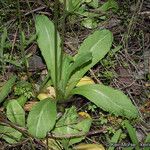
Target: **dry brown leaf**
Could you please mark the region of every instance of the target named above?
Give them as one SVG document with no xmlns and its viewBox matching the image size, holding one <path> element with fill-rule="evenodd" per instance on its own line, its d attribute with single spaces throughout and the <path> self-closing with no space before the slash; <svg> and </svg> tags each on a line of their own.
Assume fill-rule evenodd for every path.
<svg viewBox="0 0 150 150">
<path fill-rule="evenodd" d="M 37 102 L 38 101 L 29 101 L 26 105 L 25 103 L 24 110 L 26 111 L 30 111 L 32 108 Z"/>
</svg>

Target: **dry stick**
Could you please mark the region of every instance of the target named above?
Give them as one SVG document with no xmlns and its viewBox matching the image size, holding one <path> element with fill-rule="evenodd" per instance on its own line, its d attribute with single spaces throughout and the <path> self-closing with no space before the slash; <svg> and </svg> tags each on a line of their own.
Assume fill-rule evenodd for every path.
<svg viewBox="0 0 150 150">
<path fill-rule="evenodd" d="M 60 135 L 50 134 L 52 133 L 48 134 L 49 139 L 50 138 L 61 139 L 66 138 L 64 139 L 69 138 L 75 138 L 85 136 L 89 136 L 101 133 L 105 133 L 108 131 L 104 128 L 100 129 L 102 130 L 91 131 L 87 133 L 83 132 L 82 132 L 75 134 L 68 134 Z"/>
<path fill-rule="evenodd" d="M 143 115 L 139 109 L 132 96 L 129 91 L 128 92 L 127 90 L 128 94 L 132 100 L 134 104 L 137 108 L 141 118 L 140 119 L 141 123 L 140 121 L 140 124 L 145 127 L 148 131 L 149 133 L 150 129 L 150 125 L 149 127 L 150 124 L 147 124 L 145 120 L 144 119 Z"/>
<path fill-rule="evenodd" d="M 28 138 L 24 140 L 16 143 L 12 143 L 14 144 L 10 146 L 9 144 L 9 149 L 14 148 L 21 145 L 25 145 L 29 140 L 29 138 Z M 6 144 L 6 146 L 7 146 L 7 145 Z"/>
<path fill-rule="evenodd" d="M 35 11 L 32 11 L 30 4 L 28 0 L 26 0 L 26 2 L 30 10 L 30 12 L 25 14 L 30 14 L 31 12 L 34 22 L 35 20 L 35 18 L 33 12 Z"/>
<path fill-rule="evenodd" d="M 130 97 L 132 101 L 136 107 L 140 115 L 142 121 L 144 121 L 143 115 L 142 115 L 141 111 L 140 111 L 138 106 L 134 100 L 134 99 L 128 90 L 127 92 Z"/>
<path fill-rule="evenodd" d="M 42 10 L 46 8 L 45 6 L 41 6 L 43 7 L 39 7 L 33 10 L 28 11 L 30 12 L 25 13 L 25 17 L 26 16 L 30 14 L 33 14 L 34 12 Z"/>
<path fill-rule="evenodd" d="M 94 79 L 96 80 L 98 84 L 103 84 L 101 82 L 96 76 L 93 70 L 91 69 L 89 70 Z"/>
<path fill-rule="evenodd" d="M 141 15 L 146 15 L 150 17 L 150 11 L 144 11 L 137 14 Z"/>
<path fill-rule="evenodd" d="M 87 133 L 83 132 L 76 134 L 71 134 L 57 135 L 49 133 L 47 136 L 49 138 L 61 139 L 64 138 L 72 138 L 85 136 L 89 136 L 101 133 L 103 133 L 107 132 L 106 128 L 102 128 L 101 130 L 92 131 Z M 29 139 L 34 139 L 34 137 L 28 133 L 26 128 L 20 127 L 16 125 L 13 123 L 12 123 L 6 119 L 6 117 L 1 111 L 0 114 L 0 124 L 12 127 L 13 128 L 20 132 L 26 137 L 31 138 Z"/>
</svg>

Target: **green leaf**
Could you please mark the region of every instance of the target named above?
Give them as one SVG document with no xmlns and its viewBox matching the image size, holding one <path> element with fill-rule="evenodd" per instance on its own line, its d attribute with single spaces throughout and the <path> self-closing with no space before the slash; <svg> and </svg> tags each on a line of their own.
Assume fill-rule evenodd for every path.
<svg viewBox="0 0 150 150">
<path fill-rule="evenodd" d="M 86 0 L 66 0 L 66 10 L 71 13 L 73 13 L 73 12 L 78 10 L 80 7 L 85 1 Z M 59 1 L 62 3 L 65 1 L 61 0 Z"/>
<path fill-rule="evenodd" d="M 92 58 L 92 54 L 89 52 L 81 54 L 72 64 L 71 63 L 69 67 L 66 66 L 67 69 L 66 74 L 64 80 L 65 80 L 64 85 L 65 87 L 71 75 L 72 74 L 73 74 L 78 70 L 85 64 L 89 62 Z"/>
<path fill-rule="evenodd" d="M 6 63 L 12 64 L 13 65 L 17 67 L 20 67 L 21 69 L 22 65 L 21 62 L 20 62 L 17 60 L 12 60 L 9 58 L 5 58 L 4 57 L 4 61 L 3 58 L 1 59 L 0 57 L 0 61 L 3 61 Z M 8 53 L 8 55 L 9 55 L 9 54 Z"/>
<path fill-rule="evenodd" d="M 128 118 L 134 118 L 138 117 L 138 112 L 136 108 L 132 103 L 131 101 L 125 94 L 118 90 L 116 90 L 110 87 L 106 86 L 102 84 L 93 84 L 89 85 L 84 85 L 76 88 L 72 90 L 71 94 L 77 94 L 82 95 L 88 99 L 99 107 L 106 111 L 107 111 L 116 115 L 124 116 Z"/>
<path fill-rule="evenodd" d="M 25 113 L 23 109 L 20 105 L 16 100 L 11 100 L 13 101 L 8 102 L 6 109 L 7 118 L 12 122 L 24 127 L 25 125 Z"/>
<path fill-rule="evenodd" d="M 81 133 L 85 133 L 85 135 L 87 134 L 90 129 L 92 121 L 90 118 L 85 118 L 87 119 L 84 119 L 75 126 L 74 127 L 75 130 L 76 128 L 76 132 L 74 129 L 74 132 L 72 132 L 77 134 L 75 135 L 77 135 Z M 84 138 L 85 140 L 85 136 L 81 136 L 82 137 L 71 138 L 69 142 L 69 145 L 71 145 L 81 142 Z"/>
<path fill-rule="evenodd" d="M 94 8 L 97 8 L 98 7 L 99 1 L 97 0 L 92 0 L 88 5 Z"/>
<path fill-rule="evenodd" d="M 150 133 L 149 133 L 146 138 L 145 143 L 150 143 Z"/>
<path fill-rule="evenodd" d="M 75 86 L 78 82 L 88 70 L 96 64 L 107 54 L 110 49 L 111 45 L 112 45 L 113 37 L 111 32 L 107 30 L 100 30 L 96 31 L 86 39 L 85 40 L 81 45 L 79 49 L 78 53 L 75 57 L 74 59 L 76 60 L 84 53 L 92 52 L 92 59 L 91 63 L 90 63 L 73 74 L 69 81 L 66 93 L 66 97 L 68 97 L 70 93 L 70 92 Z"/>
<path fill-rule="evenodd" d="M 146 146 L 145 145 L 144 150 L 149 150 L 150 148 L 150 133 L 149 133 L 146 138 L 146 139 L 144 143 Z"/>
<path fill-rule="evenodd" d="M 29 133 L 33 135 L 35 137 L 40 138 L 44 138 L 49 131 L 52 130 L 55 124 L 56 118 L 56 104 L 53 99 L 49 98 L 46 98 L 46 99 L 39 102 L 35 105 L 34 105 L 29 114 L 27 121 L 27 125 Z"/>
<path fill-rule="evenodd" d="M 5 43 L 7 36 L 7 28 L 5 27 L 2 35 L 1 38 L 0 51 L 0 58 L 3 58 L 3 53 L 5 45 Z"/>
<path fill-rule="evenodd" d="M 75 59 L 74 63 L 71 65 L 70 66 L 68 69 L 68 73 L 69 75 L 74 72 L 76 72 L 76 69 L 77 71 L 79 67 L 80 67 L 91 60 L 92 58 L 92 53 L 91 52 L 88 52 L 84 53 L 80 54 L 82 55 L 78 55 L 80 56 L 76 58 L 78 59 Z"/>
<path fill-rule="evenodd" d="M 82 21 L 82 25 L 87 28 L 92 29 L 96 28 L 98 24 L 97 25 L 97 21 L 93 18 L 86 18 Z"/>
<path fill-rule="evenodd" d="M 110 51 L 109 56 L 112 57 L 123 47 L 120 45 L 116 46 L 115 48 Z"/>
<path fill-rule="evenodd" d="M 80 15 L 81 15 L 85 18 L 89 18 L 93 19 L 99 17 L 99 14 L 93 13 L 94 12 L 83 11 L 85 12 L 81 12 Z"/>
<path fill-rule="evenodd" d="M 133 147 L 126 147 L 121 150 L 133 150 L 135 148 Z"/>
<path fill-rule="evenodd" d="M 21 138 L 22 134 L 18 131 L 10 127 L 5 126 L 1 125 L 0 126 L 0 138 L 4 139 L 5 140 L 9 143 L 14 144 L 12 143 L 17 143 Z"/>
<path fill-rule="evenodd" d="M 58 121 L 56 124 L 55 129 L 52 131 L 55 136 L 66 137 L 68 135 L 77 135 L 77 136 L 82 133 L 83 134 L 80 136 L 82 137 L 67 138 L 69 139 L 62 140 L 63 145 L 65 145 L 66 142 L 68 146 L 79 142 L 86 137 L 84 136 L 81 136 L 87 133 L 89 130 L 91 125 L 92 119 L 87 117 L 88 118 L 84 117 L 86 118 L 79 117 L 81 116 L 77 114 L 77 111 L 75 107 L 72 107 L 68 109 L 67 108 L 64 114 Z"/>
<path fill-rule="evenodd" d="M 129 135 L 132 142 L 132 143 L 136 145 L 135 149 L 138 150 L 140 150 L 139 146 L 139 142 L 137 137 L 135 128 L 133 128 L 133 126 L 128 122 L 130 121 L 126 120 L 124 121 L 125 125 L 126 129 L 127 127 L 128 133 Z"/>
<path fill-rule="evenodd" d="M 58 81 L 60 78 L 60 74 L 61 54 L 61 50 L 60 46 L 61 42 L 59 34 L 57 32 L 57 43 L 55 43 L 55 30 L 54 25 L 46 16 L 42 15 L 38 15 L 36 18 L 36 22 L 35 22 L 38 39 L 37 38 L 38 45 L 46 62 L 46 64 L 50 73 L 52 80 L 53 84 L 55 84 L 56 77 L 55 76 L 55 44 L 57 44 L 57 63 L 59 67 L 57 68 L 58 78 L 57 77 Z"/>
<path fill-rule="evenodd" d="M 0 103 L 4 101 L 4 100 L 8 95 L 10 91 L 11 93 L 11 88 L 12 88 L 16 80 L 16 76 L 13 76 L 5 83 L 0 92 L 1 93 L 0 96 Z"/>
<path fill-rule="evenodd" d="M 63 56 L 62 72 L 62 75 L 61 76 L 63 80 L 66 76 L 68 72 L 68 67 L 69 69 L 70 65 L 72 65 L 74 61 L 72 56 L 65 54 Z"/>
<path fill-rule="evenodd" d="M 101 11 L 105 11 L 103 12 L 110 10 L 108 9 L 113 9 L 113 11 L 117 11 L 119 7 L 116 1 L 114 0 L 109 0 L 103 4 L 100 8 Z"/>
<path fill-rule="evenodd" d="M 111 139 L 111 141 L 109 142 L 114 143 L 118 143 L 118 141 L 122 132 L 122 130 L 120 129 L 116 131 Z M 109 147 L 108 150 L 114 150 L 116 148 L 113 146 L 111 147 Z"/>
<path fill-rule="evenodd" d="M 25 48 L 29 46 L 31 44 L 36 40 L 37 36 L 38 35 L 34 34 L 33 35 L 32 34 L 28 40 L 27 40 L 25 44 Z"/>
<path fill-rule="evenodd" d="M 21 106 L 23 107 L 28 99 L 26 96 L 22 95 L 20 97 L 16 99 L 17 101 L 20 105 Z"/>
<path fill-rule="evenodd" d="M 80 57 L 74 61 L 73 62 L 73 58 L 71 56 L 65 55 L 64 56 L 62 68 L 62 72 L 60 84 L 61 90 L 62 88 L 64 92 L 65 90 L 66 85 L 67 87 L 67 83 L 71 75 L 78 70 L 85 64 L 89 62 L 92 58 L 92 56 L 91 52 L 87 52 L 89 53 L 84 53 L 80 55 Z"/>
<path fill-rule="evenodd" d="M 64 92 L 65 88 L 65 87 L 67 80 L 68 76 L 67 78 L 68 72 L 68 70 L 70 66 L 74 61 L 72 56 L 65 54 L 64 53 L 63 58 L 62 66 L 61 79 L 59 85 L 59 86 Z"/>
</svg>

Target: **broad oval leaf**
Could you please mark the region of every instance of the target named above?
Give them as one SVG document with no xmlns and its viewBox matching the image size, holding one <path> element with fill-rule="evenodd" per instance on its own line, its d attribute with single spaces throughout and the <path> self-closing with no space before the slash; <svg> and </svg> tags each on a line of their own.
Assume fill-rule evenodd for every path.
<svg viewBox="0 0 150 150">
<path fill-rule="evenodd" d="M 54 100 L 50 98 L 46 98 L 46 99 L 39 102 L 35 105 L 34 105 L 29 114 L 27 121 L 27 125 L 29 133 L 38 138 L 44 138 L 46 135 L 48 131 L 52 130 L 55 124 L 56 118 L 56 102 L 54 102 Z"/>
<path fill-rule="evenodd" d="M 5 99 L 11 90 L 11 89 L 14 84 L 16 80 L 16 76 L 13 76 L 5 83 L 0 92 L 1 93 L 0 96 L 0 103 Z"/>
<path fill-rule="evenodd" d="M 116 90 L 110 87 L 106 86 L 102 84 L 95 84 L 91 85 L 84 85 L 76 88 L 72 90 L 71 94 L 77 94 L 82 95 L 88 99 L 99 107 L 106 111 L 107 111 L 116 115 L 124 116 L 128 118 L 134 118 L 138 117 L 138 112 L 136 108 L 132 103 L 131 101 L 125 94 L 118 90 Z"/>
<path fill-rule="evenodd" d="M 6 109 L 7 118 L 12 122 L 24 127 L 25 125 L 25 113 L 23 109 L 20 105 L 17 100 L 13 100 L 9 102 L 8 103 Z"/>
<path fill-rule="evenodd" d="M 81 45 L 79 49 L 78 53 L 75 57 L 75 62 L 82 54 L 90 52 L 92 53 L 92 61 L 88 64 L 73 74 L 69 81 L 66 94 L 66 98 L 68 96 L 70 92 L 75 86 L 85 73 L 92 67 L 102 59 L 108 52 L 109 51 L 112 44 L 113 38 L 112 33 L 108 30 L 100 30 L 96 31 L 86 39 L 85 40 Z"/>
<path fill-rule="evenodd" d="M 60 43 L 61 43 L 60 38 L 58 32 L 57 35 L 57 40 L 55 44 L 55 31 L 54 24 L 46 16 L 42 15 L 38 15 L 36 18 L 36 23 L 35 21 L 37 35 L 38 37 L 37 39 L 38 45 L 46 62 L 46 64 L 50 73 L 52 80 L 53 84 L 55 84 L 55 78 L 56 80 L 55 73 L 55 64 L 56 66 L 55 59 L 56 61 L 55 54 L 55 45 L 57 45 L 57 65 L 60 66 L 56 69 L 59 70 L 60 70 L 61 56 L 61 52 Z M 60 77 L 59 71 L 58 73 L 58 77 Z"/>
</svg>

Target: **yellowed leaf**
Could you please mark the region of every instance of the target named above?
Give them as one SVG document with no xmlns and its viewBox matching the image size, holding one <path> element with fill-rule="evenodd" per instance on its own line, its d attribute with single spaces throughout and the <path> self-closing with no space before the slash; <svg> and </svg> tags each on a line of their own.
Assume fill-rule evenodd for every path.
<svg viewBox="0 0 150 150">
<path fill-rule="evenodd" d="M 54 87 L 50 86 L 48 87 L 47 87 L 45 91 L 39 94 L 37 97 L 39 100 L 43 100 L 47 98 L 49 98 L 49 97 L 54 99 L 56 96 Z"/>
<path fill-rule="evenodd" d="M 44 93 L 40 93 L 37 97 L 39 100 L 43 100 L 49 97 L 48 94 Z"/>
<path fill-rule="evenodd" d="M 88 113 L 84 112 L 80 112 L 78 113 L 80 117 L 84 118 L 88 118 L 91 119 L 91 117 Z"/>
<path fill-rule="evenodd" d="M 146 87 L 150 87 L 150 83 L 146 83 L 145 85 Z"/>
<path fill-rule="evenodd" d="M 105 149 L 102 144 L 80 144 L 76 146 L 75 145 L 74 150 L 105 150 Z"/>
<path fill-rule="evenodd" d="M 83 85 L 90 84 L 95 84 L 94 80 L 91 78 L 87 76 L 84 76 L 77 84 L 76 86 L 78 87 Z"/>
</svg>

